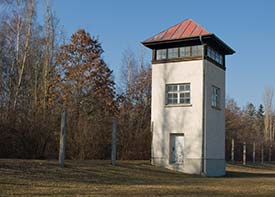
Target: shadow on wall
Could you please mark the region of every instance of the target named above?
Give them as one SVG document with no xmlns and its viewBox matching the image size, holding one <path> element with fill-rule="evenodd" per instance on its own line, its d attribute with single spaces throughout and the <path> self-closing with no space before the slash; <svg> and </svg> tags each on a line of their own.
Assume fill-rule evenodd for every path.
<svg viewBox="0 0 275 197">
<path fill-rule="evenodd" d="M 157 128 L 162 130 L 157 132 L 161 134 L 158 138 L 153 141 L 158 144 L 155 146 L 160 148 L 162 157 L 159 162 L 159 165 L 166 166 L 170 164 L 170 133 L 174 132 L 186 135 L 184 122 L 186 121 L 186 116 L 189 110 L 186 108 L 164 108 L 165 100 L 161 100 L 167 97 L 159 96 L 159 103 L 163 103 L 163 106 L 158 114 L 161 118 L 162 124 Z M 173 66 L 164 66 L 164 69 L 163 73 L 165 73 L 163 77 L 163 85 L 165 85 L 171 81 L 167 81 L 173 70 Z M 190 153 L 198 150 L 192 150 L 192 146 L 193 142 L 187 142 L 185 137 L 184 146 L 184 157 L 192 154 Z M 192 172 L 190 173 L 200 172 L 201 162 L 197 162 L 195 163 L 189 163 L 188 171 Z M 197 135 L 192 137 L 192 139 L 200 139 L 202 137 L 198 135 L 202 132 L 200 130 L 196 132 L 190 131 L 190 135 Z M 178 170 L 182 170 L 182 165 L 173 165 L 173 169 Z M 182 114 L 177 116 L 173 115 L 173 111 L 177 111 Z M 196 124 L 196 122 L 193 123 Z M 194 158 L 189 158 L 192 159 Z"/>
</svg>

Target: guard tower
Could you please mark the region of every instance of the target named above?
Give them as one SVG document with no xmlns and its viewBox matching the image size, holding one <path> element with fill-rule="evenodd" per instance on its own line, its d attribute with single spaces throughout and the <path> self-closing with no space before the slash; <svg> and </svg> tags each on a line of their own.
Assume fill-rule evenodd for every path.
<svg viewBox="0 0 275 197">
<path fill-rule="evenodd" d="M 152 127 L 152 150 L 151 161 L 153 165 L 161 166 L 191 174 L 202 174 L 208 176 L 220 176 L 225 175 L 225 119 L 224 115 L 225 101 L 225 55 L 230 55 L 235 52 L 214 34 L 209 32 L 196 23 L 192 19 L 188 19 L 144 41 L 143 44 L 152 50 L 152 113 L 151 117 Z"/>
</svg>

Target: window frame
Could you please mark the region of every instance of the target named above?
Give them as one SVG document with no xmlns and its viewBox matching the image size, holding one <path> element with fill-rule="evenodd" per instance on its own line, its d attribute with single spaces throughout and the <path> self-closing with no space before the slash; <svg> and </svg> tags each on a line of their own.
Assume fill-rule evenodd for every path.
<svg viewBox="0 0 275 197">
<path fill-rule="evenodd" d="M 191 46 L 187 46 L 171 47 L 165 48 L 155 49 L 153 62 L 154 61 L 158 62 L 175 61 L 190 60 L 195 58 L 203 57 L 204 45 L 193 45 Z M 174 56 L 171 56 L 170 58 L 169 54 L 174 54 Z M 173 52 L 170 51 L 173 50 Z"/>
<path fill-rule="evenodd" d="M 217 109 L 221 109 L 221 89 L 219 87 L 212 85 L 211 90 L 211 107 Z"/>
<path fill-rule="evenodd" d="M 171 48 L 167 48 L 167 59 L 175 59 L 179 58 L 179 48 L 177 47 L 173 47 Z M 169 56 L 170 52 L 169 54 L 169 51 L 172 50 L 174 51 L 170 54 L 176 54 L 175 58 L 174 56 L 170 57 Z"/>
<path fill-rule="evenodd" d="M 191 104 L 191 83 L 175 83 L 171 84 L 166 84 L 165 91 L 165 105 L 168 106 L 190 106 Z M 169 95 L 176 95 L 176 98 L 172 96 L 173 97 L 169 97 Z M 171 86 L 172 90 L 169 90 L 169 86 Z M 180 102 L 183 100 L 188 101 L 186 102 Z M 181 87 L 184 87 L 184 90 L 181 90 Z M 172 89 L 176 87 L 176 90 L 174 89 L 175 90 Z M 176 100 L 176 102 L 173 102 L 173 100 Z M 184 95 L 182 98 L 182 94 Z M 172 100 L 172 102 L 169 101 Z"/>
<path fill-rule="evenodd" d="M 191 47 L 191 57 L 197 57 L 202 56 L 203 50 L 203 45 L 195 45 Z"/>
<path fill-rule="evenodd" d="M 154 58 L 158 61 L 167 60 L 168 52 L 167 48 L 163 49 L 157 49 L 156 52 L 156 58 Z M 158 57 L 158 52 L 160 52 L 160 57 L 162 58 L 158 59 L 159 55 Z M 164 54 L 161 53 L 165 52 L 165 56 L 164 58 Z"/>
<path fill-rule="evenodd" d="M 192 49 L 191 51 L 191 46 L 185 46 L 183 47 L 179 47 L 179 58 L 188 58 L 192 57 L 191 53 Z M 188 51 L 188 55 L 185 55 L 187 53 Z M 182 55 L 183 53 L 184 55 Z"/>
</svg>

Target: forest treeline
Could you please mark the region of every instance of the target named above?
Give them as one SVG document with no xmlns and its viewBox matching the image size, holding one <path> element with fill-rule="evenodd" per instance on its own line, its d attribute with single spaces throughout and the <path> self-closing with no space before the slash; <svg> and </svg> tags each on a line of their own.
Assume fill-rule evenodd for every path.
<svg viewBox="0 0 275 197">
<path fill-rule="evenodd" d="M 225 113 L 226 142 L 226 159 L 231 161 L 232 157 L 232 145 L 235 154 L 233 159 L 239 161 L 243 161 L 243 149 L 247 149 L 246 150 L 247 161 L 253 161 L 253 153 L 254 151 L 256 161 L 271 161 L 275 159 L 274 141 L 275 129 L 275 114 L 273 106 L 273 98 L 274 90 L 269 87 L 265 87 L 263 94 L 263 101 L 264 105 L 260 104 L 257 108 L 253 103 L 248 103 L 244 108 L 240 108 L 234 100 L 235 99 L 229 98 L 226 100 Z M 243 148 L 245 144 L 246 148 Z"/>
<path fill-rule="evenodd" d="M 121 78 L 115 80 L 112 72 L 101 56 L 104 52 L 99 39 L 91 35 L 83 29 L 78 30 L 67 40 L 51 8 L 50 0 L 45 0 L 44 21 L 41 25 L 37 19 L 37 6 L 35 0 L 4 0 L 0 1 L 2 11 L 0 17 L 0 158 L 58 158 L 61 112 L 66 109 L 68 113 L 68 124 L 66 154 L 67 159 L 109 159 L 111 151 L 112 120 L 115 118 L 118 128 L 117 136 L 118 140 L 117 155 L 119 159 L 150 159 L 151 141 L 150 119 L 151 113 L 151 68 L 149 64 L 144 62 L 144 54 L 138 55 L 130 50 L 126 50 L 122 55 L 121 70 L 120 68 Z M 245 142 L 250 143 L 255 141 L 261 145 L 266 145 L 266 152 L 271 151 L 274 139 L 274 113 L 272 107 L 273 90 L 267 88 L 265 92 L 264 106 L 255 107 L 252 103 L 241 109 L 233 99 L 228 99 L 226 106 L 226 156 L 228 160 L 232 138 L 236 144 Z M 241 155 L 241 148 L 238 154 Z"/>
<path fill-rule="evenodd" d="M 49 0 L 45 0 L 44 24 L 39 24 L 37 18 L 37 5 L 35 0 L 21 0 L 15 1 L 7 0 L 1 2 L 0 39 L 0 158 L 57 158 L 59 143 L 60 121 L 61 113 L 66 108 L 68 112 L 68 126 L 66 156 L 70 159 L 103 159 L 110 158 L 112 123 L 113 116 L 117 120 L 118 128 L 118 159 L 136 159 L 149 158 L 150 152 L 150 96 L 151 92 L 150 85 L 151 71 L 149 66 L 140 61 L 128 50 L 123 55 L 121 73 L 125 74 L 122 78 L 120 85 L 115 85 L 113 74 L 102 58 L 103 50 L 98 39 L 92 36 L 84 30 L 77 30 L 67 42 L 53 13 Z"/>
</svg>

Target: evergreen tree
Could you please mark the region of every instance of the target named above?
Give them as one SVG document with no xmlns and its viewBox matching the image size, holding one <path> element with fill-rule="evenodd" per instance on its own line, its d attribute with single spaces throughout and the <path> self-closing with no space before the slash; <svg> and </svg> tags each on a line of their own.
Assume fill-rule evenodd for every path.
<svg viewBox="0 0 275 197">
<path fill-rule="evenodd" d="M 250 104 L 247 104 L 245 111 L 246 115 L 251 118 L 255 118 L 256 113 L 256 109 L 253 103 L 248 103 Z"/>
<path fill-rule="evenodd" d="M 256 122 L 255 120 L 256 127 L 255 125 L 257 134 L 258 141 L 263 142 L 264 140 L 264 108 L 262 104 L 260 104 L 257 111 L 256 116 Z"/>
<path fill-rule="evenodd" d="M 242 123 L 243 129 L 241 136 L 242 136 L 243 141 L 254 141 L 256 138 L 255 120 L 256 118 L 256 109 L 253 103 L 248 103 L 245 108 L 244 111 L 242 119 Z"/>
</svg>

